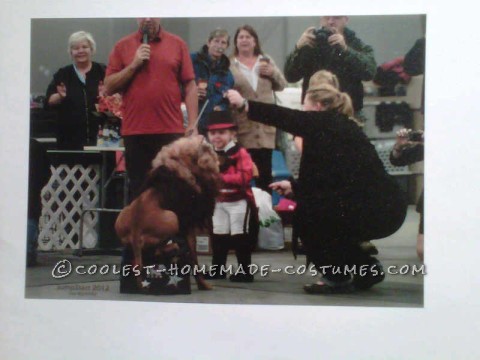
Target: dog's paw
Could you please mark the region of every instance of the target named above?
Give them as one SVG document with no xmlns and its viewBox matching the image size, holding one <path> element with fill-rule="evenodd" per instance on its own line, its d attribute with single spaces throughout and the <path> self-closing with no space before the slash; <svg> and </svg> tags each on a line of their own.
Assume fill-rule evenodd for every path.
<svg viewBox="0 0 480 360">
<path fill-rule="evenodd" d="M 213 289 L 213 285 L 212 285 L 206 281 L 206 280 L 202 278 L 203 279 L 197 279 L 197 284 L 198 290 L 211 290 Z"/>
</svg>

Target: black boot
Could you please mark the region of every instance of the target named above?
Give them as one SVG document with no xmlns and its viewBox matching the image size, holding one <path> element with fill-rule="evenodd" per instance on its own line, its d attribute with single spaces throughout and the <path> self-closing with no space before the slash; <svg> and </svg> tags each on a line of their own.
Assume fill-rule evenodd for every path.
<svg viewBox="0 0 480 360">
<path fill-rule="evenodd" d="M 230 235 L 224 235 L 212 234 L 212 250 L 213 254 L 212 259 L 212 267 L 210 271 L 204 274 L 204 278 L 208 280 L 226 279 L 226 272 L 222 271 L 225 267 L 229 249 L 230 249 Z"/>
<path fill-rule="evenodd" d="M 358 290 L 366 290 L 381 282 L 385 279 L 385 274 L 382 265 L 379 260 L 365 252 L 360 242 L 358 242 L 346 250 L 348 264 L 354 269 L 352 285 Z"/>
<path fill-rule="evenodd" d="M 357 270 L 353 278 L 353 284 L 356 289 L 360 290 L 364 290 L 368 289 L 377 284 L 381 282 L 385 279 L 385 275 L 383 267 L 379 260 L 374 257 L 370 257 L 366 260 L 362 262 L 364 264 L 357 266 Z M 364 269 L 361 268 L 362 265 Z"/>
<path fill-rule="evenodd" d="M 239 272 L 238 274 L 232 274 L 230 277 L 230 281 L 235 282 L 254 282 L 254 275 L 250 273 L 251 257 L 251 246 L 249 242 L 248 236 L 245 234 L 241 234 L 232 236 L 232 241 L 235 251 L 239 267 L 243 268 L 243 272 Z"/>
</svg>

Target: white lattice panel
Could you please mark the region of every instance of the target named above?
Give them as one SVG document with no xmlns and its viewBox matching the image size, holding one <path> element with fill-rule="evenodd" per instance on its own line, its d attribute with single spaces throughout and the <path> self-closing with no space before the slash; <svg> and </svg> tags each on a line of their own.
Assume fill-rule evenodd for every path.
<svg viewBox="0 0 480 360">
<path fill-rule="evenodd" d="M 97 207 L 99 202 L 99 192 L 100 170 L 98 165 L 90 165 L 86 167 L 79 165 L 70 166 L 66 165 L 60 165 L 56 168 L 52 167 L 52 175 L 48 183 L 43 189 L 41 194 L 42 206 L 42 214 L 40 218 L 39 227 L 38 250 L 78 249 L 81 208 Z M 96 246 L 98 239 L 97 229 L 98 213 L 94 212 L 84 215 L 84 234 L 83 245 L 87 248 L 92 248 Z"/>
</svg>

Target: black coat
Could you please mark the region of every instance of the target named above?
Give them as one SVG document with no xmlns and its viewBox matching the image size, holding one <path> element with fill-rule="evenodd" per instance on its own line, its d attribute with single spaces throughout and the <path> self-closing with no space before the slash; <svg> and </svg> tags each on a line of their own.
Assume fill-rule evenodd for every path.
<svg viewBox="0 0 480 360">
<path fill-rule="evenodd" d="M 98 103 L 98 89 L 99 83 L 105 78 L 105 65 L 93 62 L 91 70 L 86 75 L 86 84 L 83 84 L 79 79 L 72 64 L 60 69 L 54 74 L 52 82 L 49 85 L 47 90 L 45 108 L 58 109 L 58 122 L 57 145 L 59 149 L 63 149 L 82 150 L 84 145 L 91 144 L 95 142 L 98 130 L 98 121 L 94 119 L 92 112 L 95 111 L 95 103 Z M 52 94 L 57 92 L 56 86 L 63 82 L 67 90 L 67 95 L 60 105 L 49 107 L 48 100 Z"/>
<path fill-rule="evenodd" d="M 308 112 L 284 108 L 274 105 L 250 102 L 248 116 L 252 120 L 271 125 L 303 138 L 303 151 L 301 159 L 298 185 L 294 190 L 298 206 L 295 216 L 300 235 L 308 233 L 311 240 L 320 240 L 340 238 L 355 241 L 362 241 L 385 237 L 395 232 L 402 224 L 406 214 L 406 201 L 397 183 L 386 171 L 374 147 L 357 124 L 345 116 L 328 111 L 324 112 Z"/>
</svg>

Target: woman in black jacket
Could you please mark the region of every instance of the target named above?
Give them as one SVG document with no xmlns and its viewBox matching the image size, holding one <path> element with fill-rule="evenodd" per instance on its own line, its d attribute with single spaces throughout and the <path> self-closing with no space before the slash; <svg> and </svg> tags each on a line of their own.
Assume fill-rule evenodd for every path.
<svg viewBox="0 0 480 360">
<path fill-rule="evenodd" d="M 68 50 L 71 56 L 73 63 L 62 68 L 57 71 L 47 89 L 45 107 L 58 110 L 57 146 L 59 149 L 82 150 L 84 145 L 95 143 L 98 130 L 98 122 L 93 119 L 92 113 L 95 109 L 95 105 L 98 101 L 99 90 L 102 86 L 105 73 L 105 65 L 91 61 L 96 49 L 95 42 L 91 34 L 80 30 L 69 37 Z"/>
<path fill-rule="evenodd" d="M 413 131 L 410 129 L 402 129 L 396 132 L 396 142 L 390 154 L 390 161 L 393 166 L 406 166 L 424 160 L 424 134 L 422 130 Z M 417 254 L 420 260 L 424 261 L 424 191 L 423 188 L 417 203 L 416 210 L 420 215 L 419 232 L 417 238 Z"/>
<path fill-rule="evenodd" d="M 400 189 L 392 177 L 388 175 L 374 148 L 353 117 L 353 110 L 349 96 L 326 84 L 322 84 L 308 90 L 303 111 L 289 109 L 273 105 L 245 101 L 236 91 L 229 91 L 228 95 L 230 102 L 241 110 L 246 109 L 250 119 L 277 127 L 296 136 L 301 136 L 304 142 L 298 182 L 292 189 L 297 201 L 295 223 L 307 255 L 307 261 L 312 262 L 323 276 L 320 282 L 304 286 L 304 290 L 309 293 L 351 292 L 354 288 L 361 289 L 368 288 L 383 280 L 385 275 L 378 260 L 361 250 L 359 242 L 387 237 L 397 231 L 403 223 L 406 213 L 406 202 Z"/>
</svg>

